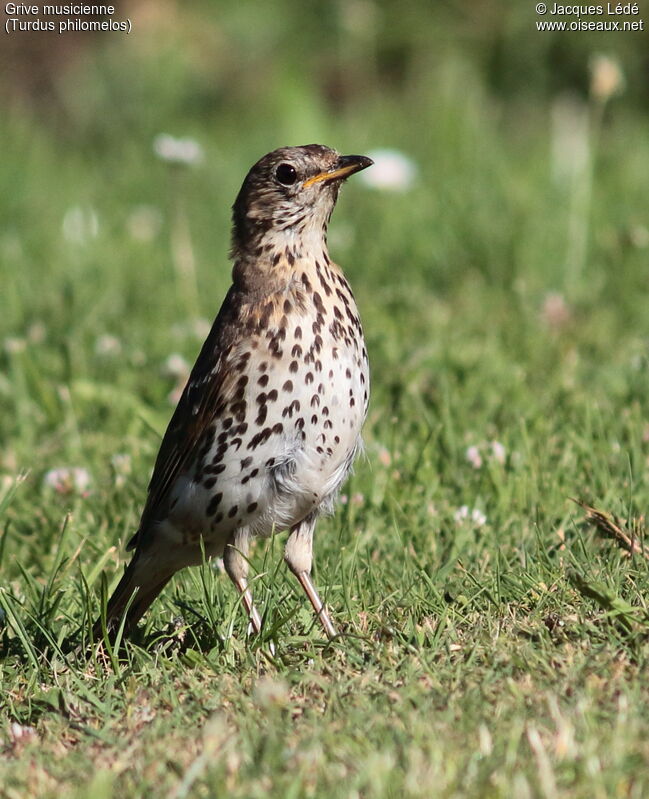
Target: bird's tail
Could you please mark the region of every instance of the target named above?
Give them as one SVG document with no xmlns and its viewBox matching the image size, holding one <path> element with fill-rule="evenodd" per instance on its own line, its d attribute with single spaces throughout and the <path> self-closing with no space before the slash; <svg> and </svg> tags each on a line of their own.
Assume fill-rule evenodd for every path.
<svg viewBox="0 0 649 799">
<path fill-rule="evenodd" d="M 147 569 L 140 552 L 136 554 L 126 569 L 119 583 L 107 603 L 105 624 L 109 639 L 115 639 L 124 618 L 124 635 L 129 635 L 133 630 L 142 616 L 165 586 L 171 577 L 173 573 L 162 574 L 149 563 Z M 93 625 L 93 640 L 98 641 L 103 639 L 103 622 L 100 616 Z"/>
</svg>

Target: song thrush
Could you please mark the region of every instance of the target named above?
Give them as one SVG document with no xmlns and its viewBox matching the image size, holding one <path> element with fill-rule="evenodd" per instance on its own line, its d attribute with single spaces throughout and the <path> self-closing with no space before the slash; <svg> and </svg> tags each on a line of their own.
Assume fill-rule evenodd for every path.
<svg viewBox="0 0 649 799">
<path fill-rule="evenodd" d="M 289 529 L 284 559 L 302 585 L 329 638 L 337 633 L 311 579 L 313 533 L 319 514 L 330 511 L 357 452 L 369 397 L 368 359 L 359 314 L 349 285 L 340 268 L 329 259 L 326 240 L 327 226 L 343 180 L 373 163 L 365 156 L 342 156 L 328 147 L 314 145 L 278 148 L 252 166 L 234 203 L 232 244 L 233 282 L 200 353 L 160 446 L 138 531 L 128 545 L 135 553 L 107 606 L 107 631 L 115 633 L 125 613 L 125 632 L 130 631 L 176 571 L 211 557 L 223 556 L 225 570 L 241 594 L 254 631 L 260 632 L 261 620 L 247 583 L 249 539 Z M 96 636 L 103 634 L 100 620 L 95 627 Z"/>
</svg>

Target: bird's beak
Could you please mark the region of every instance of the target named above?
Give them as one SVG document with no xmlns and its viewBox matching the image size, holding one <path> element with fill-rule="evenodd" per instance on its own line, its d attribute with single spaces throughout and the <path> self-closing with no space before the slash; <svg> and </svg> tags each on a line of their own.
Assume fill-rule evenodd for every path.
<svg viewBox="0 0 649 799">
<path fill-rule="evenodd" d="M 305 188 L 319 182 L 329 182 L 335 180 L 343 180 L 353 174 L 373 165 L 374 162 L 369 157 L 358 155 L 348 155 L 346 156 L 340 156 L 332 169 L 318 174 L 308 179 L 304 182 L 303 187 Z"/>
</svg>

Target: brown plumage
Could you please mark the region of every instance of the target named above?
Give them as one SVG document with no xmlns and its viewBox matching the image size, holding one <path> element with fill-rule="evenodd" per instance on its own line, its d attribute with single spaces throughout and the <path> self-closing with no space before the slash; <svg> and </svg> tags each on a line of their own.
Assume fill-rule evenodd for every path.
<svg viewBox="0 0 649 799">
<path fill-rule="evenodd" d="M 247 581 L 250 537 L 289 529 L 284 558 L 305 590 L 329 637 L 336 632 L 311 580 L 312 540 L 317 515 L 330 510 L 358 449 L 369 396 L 369 370 L 362 328 L 351 290 L 341 270 L 329 258 L 326 242 L 327 225 L 343 179 L 373 163 L 363 156 L 342 156 L 321 144 L 277 149 L 251 167 L 233 207 L 233 283 L 203 346 L 161 444 L 138 531 L 127 547 L 136 551 L 107 606 L 108 630 L 114 633 L 126 611 L 125 630 L 130 631 L 176 571 L 208 557 L 223 556 L 226 571 L 241 593 L 255 631 L 262 626 Z M 94 635 L 101 636 L 101 624 L 97 622 Z"/>
</svg>

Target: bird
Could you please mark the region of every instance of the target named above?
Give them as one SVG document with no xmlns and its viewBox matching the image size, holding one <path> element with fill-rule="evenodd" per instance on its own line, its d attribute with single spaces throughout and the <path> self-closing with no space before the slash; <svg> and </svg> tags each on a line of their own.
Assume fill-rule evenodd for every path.
<svg viewBox="0 0 649 799">
<path fill-rule="evenodd" d="M 248 172 L 232 208 L 232 283 L 198 356 L 160 445 L 138 529 L 126 547 L 135 553 L 94 628 L 95 641 L 121 630 L 128 636 L 174 574 L 183 568 L 222 556 L 225 572 L 237 588 L 255 634 L 262 632 L 262 622 L 248 582 L 250 540 L 288 530 L 283 559 L 302 586 L 329 640 L 338 634 L 311 578 L 314 530 L 319 516 L 332 512 L 340 489 L 362 447 L 361 431 L 367 412 L 370 388 L 368 355 L 357 305 L 345 274 L 330 258 L 327 245 L 328 224 L 344 180 L 374 163 L 367 156 L 343 155 L 321 144 L 281 147 L 260 158 Z"/>
</svg>

